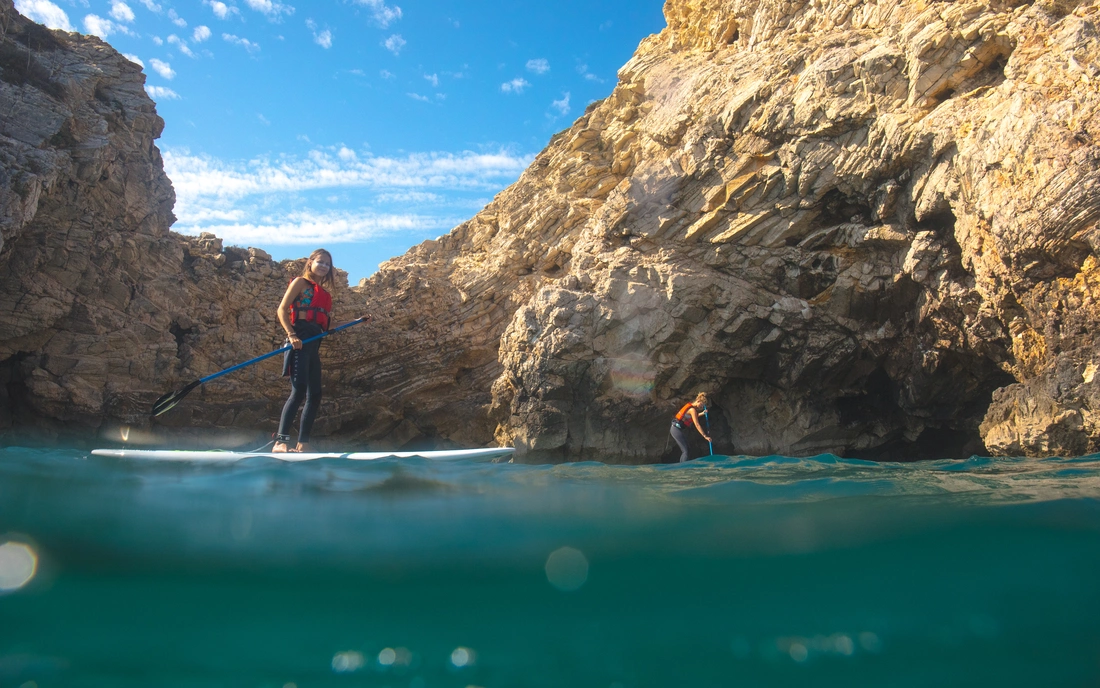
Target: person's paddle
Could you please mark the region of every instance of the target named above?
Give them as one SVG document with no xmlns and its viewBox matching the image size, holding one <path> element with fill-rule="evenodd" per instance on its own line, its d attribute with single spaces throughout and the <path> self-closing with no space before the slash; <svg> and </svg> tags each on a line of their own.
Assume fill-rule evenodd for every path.
<svg viewBox="0 0 1100 688">
<path fill-rule="evenodd" d="M 709 410 L 704 404 L 704 411 L 703 413 L 706 424 L 707 433 L 708 437 L 712 434 L 710 433 L 709 420 Z M 713 445 L 712 441 L 708 439 L 709 451 L 709 457 L 714 455 L 713 449 Z"/>
<path fill-rule="evenodd" d="M 281 348 L 194 381 L 178 391 L 173 393 L 169 393 L 161 397 L 152 405 L 151 417 L 159 416 L 174 407 L 188 394 L 197 387 L 209 381 L 292 349 L 293 345 L 289 344 Z M 302 340 L 302 344 L 314 341 L 361 323 L 369 321 L 371 316 L 366 316 L 315 336 Z"/>
</svg>

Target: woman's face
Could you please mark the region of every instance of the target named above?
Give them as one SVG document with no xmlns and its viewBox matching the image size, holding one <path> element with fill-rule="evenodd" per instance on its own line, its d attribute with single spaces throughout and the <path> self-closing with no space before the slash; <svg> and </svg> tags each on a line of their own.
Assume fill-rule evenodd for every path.
<svg viewBox="0 0 1100 688">
<path fill-rule="evenodd" d="M 323 277 L 327 275 L 331 268 L 331 264 L 329 260 L 326 256 L 322 255 L 315 258 L 311 261 L 311 271 L 319 277 Z"/>
</svg>

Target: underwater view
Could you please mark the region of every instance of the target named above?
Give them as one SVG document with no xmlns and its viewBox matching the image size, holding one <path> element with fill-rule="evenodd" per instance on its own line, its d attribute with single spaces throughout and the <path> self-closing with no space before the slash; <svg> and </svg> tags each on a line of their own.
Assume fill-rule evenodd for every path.
<svg viewBox="0 0 1100 688">
<path fill-rule="evenodd" d="M 547 466 L 406 460 L 352 461 L 333 459 L 290 464 L 261 457 L 228 464 L 137 462 L 93 457 L 77 449 L 0 449 L 0 686 L 245 686 L 287 688 L 318 686 L 464 687 L 527 686 L 760 686 L 1097 685 L 1100 673 L 1100 459 L 990 459 L 889 464 L 821 457 L 711 457 L 679 465 L 613 466 L 592 462 Z"/>
</svg>

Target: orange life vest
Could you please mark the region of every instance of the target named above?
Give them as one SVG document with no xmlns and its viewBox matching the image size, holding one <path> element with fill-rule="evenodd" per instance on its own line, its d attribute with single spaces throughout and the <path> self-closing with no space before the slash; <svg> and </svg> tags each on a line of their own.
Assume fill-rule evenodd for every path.
<svg viewBox="0 0 1100 688">
<path fill-rule="evenodd" d="M 684 405 L 676 415 L 674 420 L 685 426 L 691 426 L 694 424 L 691 416 L 687 411 L 693 407 L 692 402 Z"/>
</svg>

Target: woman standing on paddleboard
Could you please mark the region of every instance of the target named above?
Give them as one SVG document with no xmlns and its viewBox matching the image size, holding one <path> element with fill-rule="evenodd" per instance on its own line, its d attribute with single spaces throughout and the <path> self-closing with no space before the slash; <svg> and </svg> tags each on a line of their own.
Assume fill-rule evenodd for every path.
<svg viewBox="0 0 1100 688">
<path fill-rule="evenodd" d="M 687 427 L 694 426 L 707 442 L 711 442 L 711 438 L 703 429 L 699 416 L 699 411 L 706 415 L 707 398 L 706 393 L 700 392 L 693 402 L 684 405 L 676 415 L 672 422 L 670 433 L 682 451 L 679 462 L 683 463 L 689 460 L 689 452 L 688 443 L 684 431 Z"/>
<path fill-rule="evenodd" d="M 283 408 L 272 452 L 288 452 L 289 432 L 303 402 L 297 445 L 293 451 L 300 452 L 308 451 L 311 429 L 319 409 L 321 398 L 321 363 L 319 355 L 320 339 L 304 344 L 303 341 L 327 331 L 331 325 L 332 299 L 325 287 L 332 289 L 335 271 L 331 254 L 326 249 L 316 249 L 309 257 L 301 276 L 291 281 L 278 307 L 277 316 L 287 334 L 288 342 L 293 348 L 285 356 L 283 374 L 291 379 L 291 393 Z M 361 320 L 369 320 L 370 316 L 364 316 Z"/>
</svg>

